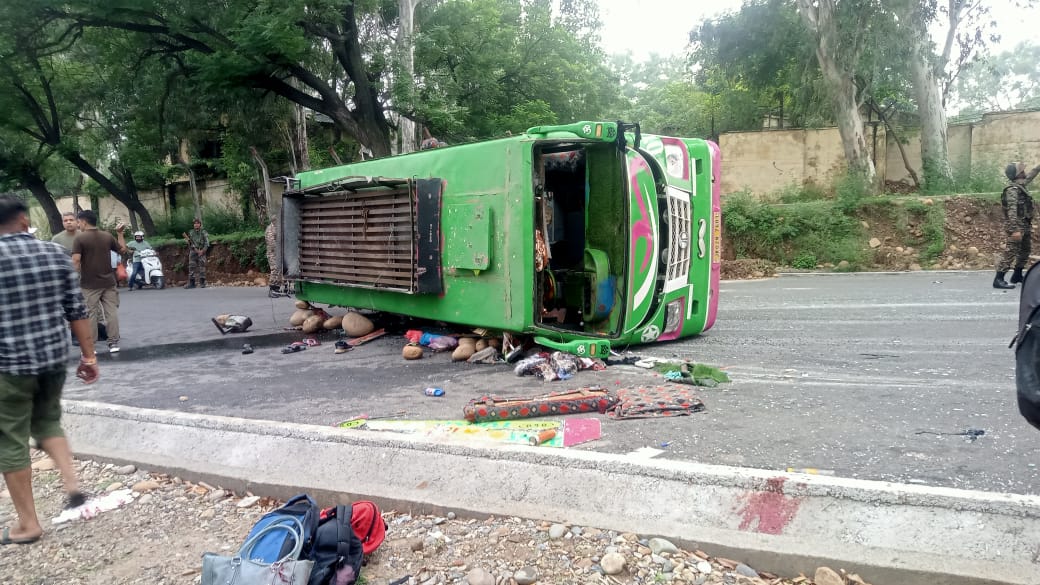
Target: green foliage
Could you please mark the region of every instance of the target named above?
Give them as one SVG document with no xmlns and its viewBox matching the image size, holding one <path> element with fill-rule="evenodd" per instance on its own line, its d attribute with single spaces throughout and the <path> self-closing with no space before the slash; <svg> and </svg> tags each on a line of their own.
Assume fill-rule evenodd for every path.
<svg viewBox="0 0 1040 585">
<path fill-rule="evenodd" d="M 256 265 L 257 252 L 263 249 L 265 245 L 262 234 L 258 237 L 254 235 L 251 237 L 245 234 L 234 234 L 241 237 L 227 238 L 221 238 L 220 242 L 226 245 L 230 253 L 236 260 L 241 267 Z M 266 254 L 263 254 L 264 258 L 264 264 L 266 264 Z"/>
<path fill-rule="evenodd" d="M 921 237 L 918 245 L 924 247 L 919 257 L 923 263 L 930 263 L 940 256 L 944 251 L 946 246 L 945 231 L 945 207 L 939 203 L 927 205 L 917 199 L 911 199 L 903 202 L 902 206 L 907 216 L 907 223 L 912 221 L 920 225 Z"/>
<path fill-rule="evenodd" d="M 972 166 L 961 165 L 954 168 L 954 183 L 951 189 L 951 193 L 985 193 L 1000 192 L 1007 183 L 1006 179 L 1003 174 L 1003 169 L 1006 163 L 988 162 L 981 161 Z"/>
<path fill-rule="evenodd" d="M 703 22 L 691 32 L 692 53 L 689 59 L 698 72 L 696 81 L 710 94 L 721 98 L 723 107 L 729 107 L 733 98 L 749 102 L 755 114 L 753 120 L 760 126 L 763 115 L 783 116 L 785 123 L 793 127 L 812 127 L 832 123 L 834 118 L 822 87 L 820 72 L 815 60 L 813 41 L 800 19 L 793 2 L 786 0 L 749 0 L 740 9 Z M 719 131 L 746 129 L 729 125 L 732 117 L 720 116 Z"/>
<path fill-rule="evenodd" d="M 845 212 L 836 201 L 814 201 L 782 205 L 768 205 L 759 201 L 748 193 L 729 195 L 723 202 L 724 230 L 738 257 L 750 257 L 766 259 L 783 265 L 793 265 L 796 261 L 801 265 L 814 267 L 819 263 L 838 263 L 844 260 L 855 266 L 861 265 L 865 259 L 862 243 L 863 235 L 859 220 Z"/>
<path fill-rule="evenodd" d="M 765 199 L 770 201 L 774 200 L 782 204 L 809 202 L 814 201 L 821 201 L 830 198 L 826 192 L 821 188 L 813 184 L 809 184 L 800 187 L 794 184 L 791 184 L 772 194 L 768 195 Z"/>
<path fill-rule="evenodd" d="M 416 82 L 413 87 L 395 86 L 395 93 L 423 119 L 437 137 L 453 142 L 477 138 L 495 137 L 551 120 L 568 121 L 599 118 L 612 113 L 617 102 L 617 82 L 605 64 L 606 59 L 594 41 L 599 27 L 596 6 L 591 2 L 571 0 L 560 4 L 560 11 L 555 13 L 551 0 L 455 0 L 418 6 L 416 18 L 417 28 L 415 58 Z"/>
<path fill-rule="evenodd" d="M 792 267 L 800 269 L 815 269 L 818 263 L 816 256 L 811 252 L 806 251 L 800 253 L 791 263 Z"/>
<path fill-rule="evenodd" d="M 854 212 L 860 205 L 863 200 L 873 195 L 873 188 L 870 182 L 865 175 L 851 172 L 840 179 L 835 186 L 835 197 L 838 208 L 847 214 Z"/>
<path fill-rule="evenodd" d="M 227 235 L 241 233 L 262 233 L 263 228 L 255 218 L 244 220 L 240 210 L 232 208 L 221 208 L 210 206 L 204 206 L 202 217 L 204 229 L 210 234 L 211 240 L 222 239 Z M 182 239 L 182 234 L 193 228 L 194 213 L 191 207 L 181 207 L 168 214 L 155 216 L 156 233 L 153 239 L 160 241 Z"/>
</svg>

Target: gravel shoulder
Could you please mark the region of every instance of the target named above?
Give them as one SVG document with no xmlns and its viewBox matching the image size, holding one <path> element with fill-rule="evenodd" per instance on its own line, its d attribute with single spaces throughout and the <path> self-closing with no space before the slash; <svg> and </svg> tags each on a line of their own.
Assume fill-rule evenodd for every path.
<svg viewBox="0 0 1040 585">
<path fill-rule="evenodd" d="M 714 558 L 701 551 L 682 549 L 652 535 L 640 535 L 512 517 L 470 518 L 409 515 L 383 510 L 389 528 L 386 541 L 369 559 L 361 575 L 364 585 L 430 585 L 453 583 L 470 585 L 581 584 L 640 584 L 644 583 L 766 585 L 862 585 L 860 578 L 822 568 L 811 578 L 787 579 L 759 573 L 735 560 Z M 118 509 L 102 513 L 94 518 L 52 525 L 64 502 L 59 475 L 42 453 L 34 453 L 34 489 L 39 514 L 48 533 L 34 545 L 0 547 L 0 581 L 5 585 L 48 585 L 199 584 L 202 553 L 211 551 L 226 554 L 239 546 L 255 520 L 280 503 L 261 494 L 236 494 L 216 486 L 196 484 L 166 475 L 91 461 L 76 461 L 82 487 L 94 494 L 133 487 L 135 500 Z M 0 526 L 12 522 L 15 514 L 6 487 L 0 491 Z"/>
</svg>

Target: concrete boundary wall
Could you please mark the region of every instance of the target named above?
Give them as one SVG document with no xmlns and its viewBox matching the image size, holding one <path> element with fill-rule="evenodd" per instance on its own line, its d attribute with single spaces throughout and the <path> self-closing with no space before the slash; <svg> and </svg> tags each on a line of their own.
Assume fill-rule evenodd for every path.
<svg viewBox="0 0 1040 585">
<path fill-rule="evenodd" d="M 430 442 L 408 435 L 149 410 L 95 403 L 66 401 L 65 425 L 77 454 L 212 481 L 233 489 L 249 489 L 281 496 L 298 491 L 374 499 L 389 507 L 428 511 L 451 509 L 465 514 L 517 516 L 661 536 L 696 545 L 713 554 L 740 558 L 760 570 L 787 575 L 809 574 L 821 564 L 848 569 L 879 585 L 1040 584 L 1040 566 L 1035 561 L 1040 541 L 1040 497 L 989 493 L 657 460 L 635 454 L 621 455 L 575 450 Z"/>
<path fill-rule="evenodd" d="M 838 128 L 794 129 L 724 133 L 719 140 L 723 156 L 722 193 L 726 194 L 747 189 L 759 197 L 791 186 L 813 184 L 826 189 L 843 176 L 847 167 Z M 991 176 L 998 182 L 1003 180 L 1003 168 L 1010 160 L 1025 161 L 1029 167 L 1040 164 L 1040 111 L 989 112 L 976 122 L 953 124 L 948 127 L 948 149 L 955 176 L 963 177 L 969 174 Z M 878 175 L 886 181 L 912 184 L 894 137 L 887 136 L 882 126 L 875 129 L 868 125 L 864 130 L 868 148 L 873 154 Z M 908 128 L 900 131 L 909 163 L 923 180 L 919 130 Z"/>
</svg>

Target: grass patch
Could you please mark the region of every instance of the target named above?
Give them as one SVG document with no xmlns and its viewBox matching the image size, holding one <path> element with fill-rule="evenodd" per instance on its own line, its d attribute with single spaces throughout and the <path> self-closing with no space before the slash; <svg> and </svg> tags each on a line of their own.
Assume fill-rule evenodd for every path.
<svg viewBox="0 0 1040 585">
<path fill-rule="evenodd" d="M 776 206 L 764 204 L 747 193 L 728 196 L 723 204 L 723 219 L 727 236 L 738 257 L 767 259 L 777 264 L 813 268 L 820 263 L 839 263 L 844 260 L 856 267 L 861 266 L 867 258 L 862 247 L 863 231 L 858 219 L 844 212 L 838 201 L 813 201 Z"/>
<path fill-rule="evenodd" d="M 203 228 L 213 237 L 215 233 L 228 235 L 245 232 L 263 232 L 263 228 L 255 217 L 244 217 L 240 209 L 232 207 L 222 207 L 204 206 L 202 213 Z M 174 210 L 170 214 L 158 215 L 153 217 L 157 233 L 149 239 L 168 243 L 175 239 L 182 239 L 182 234 L 193 229 L 194 209 L 189 207 L 182 207 Z"/>
<path fill-rule="evenodd" d="M 938 204 L 926 205 L 917 200 L 906 201 L 904 206 L 908 214 L 915 215 L 920 225 L 923 250 L 920 255 L 920 261 L 927 263 L 931 263 L 942 254 L 946 247 L 945 226 L 945 211 L 943 206 Z"/>
</svg>

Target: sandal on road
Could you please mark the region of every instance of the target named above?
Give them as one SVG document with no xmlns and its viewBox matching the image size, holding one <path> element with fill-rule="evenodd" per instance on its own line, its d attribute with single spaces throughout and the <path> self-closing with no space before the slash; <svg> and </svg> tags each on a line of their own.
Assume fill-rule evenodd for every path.
<svg viewBox="0 0 1040 585">
<path fill-rule="evenodd" d="M 31 538 L 21 539 L 12 539 L 10 536 L 10 527 L 4 527 L 0 536 L 0 545 L 10 545 L 14 544 L 19 545 L 29 545 L 37 542 L 42 538 L 42 534 Z"/>
</svg>

